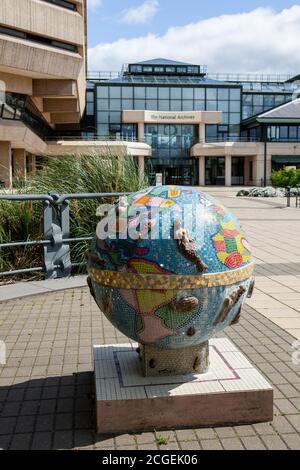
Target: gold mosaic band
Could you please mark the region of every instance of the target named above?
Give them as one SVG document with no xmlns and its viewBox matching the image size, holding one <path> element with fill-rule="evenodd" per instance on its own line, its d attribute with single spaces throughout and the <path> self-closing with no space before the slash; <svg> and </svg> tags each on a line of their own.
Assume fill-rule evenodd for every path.
<svg viewBox="0 0 300 470">
<path fill-rule="evenodd" d="M 106 286 L 122 289 L 147 290 L 179 290 L 192 289 L 202 287 L 213 287 L 231 285 L 248 279 L 252 276 L 254 269 L 254 264 L 252 263 L 244 267 L 231 271 L 216 273 L 197 275 L 174 275 L 152 274 L 143 274 L 120 272 L 108 271 L 91 268 L 89 270 L 90 279 L 94 282 Z"/>
</svg>

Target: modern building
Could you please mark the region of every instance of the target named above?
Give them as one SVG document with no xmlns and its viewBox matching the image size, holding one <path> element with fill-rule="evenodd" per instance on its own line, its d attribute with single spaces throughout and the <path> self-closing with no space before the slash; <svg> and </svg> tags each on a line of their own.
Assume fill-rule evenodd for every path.
<svg viewBox="0 0 300 470">
<path fill-rule="evenodd" d="M 11 187 L 13 178 L 17 174 L 24 177 L 27 171 L 35 171 L 35 156 L 44 154 L 48 147 L 46 139 L 57 132 L 61 133 L 70 128 L 74 130 L 78 127 L 85 109 L 86 71 L 86 0 L 1 0 L 0 5 L 0 182 L 7 187 Z"/>
<path fill-rule="evenodd" d="M 156 173 L 162 173 L 164 183 L 190 185 L 265 185 L 270 183 L 271 170 L 284 166 L 300 167 L 300 106 L 297 98 L 300 93 L 300 77 L 260 75 L 207 74 L 207 67 L 163 59 L 156 59 L 124 66 L 120 73 L 109 72 L 90 72 L 87 84 L 87 107 L 86 116 L 82 124 L 82 138 L 95 140 L 109 139 L 144 142 L 152 148 L 150 157 L 139 159 L 141 172 L 146 164 L 152 183 Z"/>
</svg>

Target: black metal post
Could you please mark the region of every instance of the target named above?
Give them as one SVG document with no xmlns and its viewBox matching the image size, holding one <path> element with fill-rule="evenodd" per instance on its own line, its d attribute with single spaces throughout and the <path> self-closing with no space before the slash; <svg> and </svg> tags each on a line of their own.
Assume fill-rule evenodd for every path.
<svg viewBox="0 0 300 470">
<path fill-rule="evenodd" d="M 297 191 L 296 192 L 296 208 L 300 208 L 300 186 L 299 183 L 296 187 Z"/>
<path fill-rule="evenodd" d="M 287 207 L 290 207 L 291 190 L 291 187 L 289 186 L 287 186 L 286 191 L 287 203 Z"/>
</svg>

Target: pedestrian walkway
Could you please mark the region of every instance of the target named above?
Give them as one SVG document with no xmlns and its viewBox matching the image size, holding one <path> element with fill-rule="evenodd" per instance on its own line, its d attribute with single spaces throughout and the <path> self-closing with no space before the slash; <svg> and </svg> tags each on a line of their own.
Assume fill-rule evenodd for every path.
<svg viewBox="0 0 300 470">
<path fill-rule="evenodd" d="M 256 287 L 254 295 L 244 307 L 240 324 L 226 329 L 222 335 L 232 340 L 274 387 L 274 419 L 272 423 L 211 428 L 188 429 L 127 435 L 103 436 L 95 434 L 92 348 L 94 344 L 122 343 L 129 341 L 112 326 L 100 312 L 85 286 L 85 277 L 69 280 L 49 281 L 10 287 L 10 295 L 6 287 L 0 287 L 0 294 L 4 297 L 6 291 L 7 299 L 0 302 L 0 340 L 5 342 L 7 349 L 7 364 L 0 366 L 0 449 L 145 449 L 175 450 L 180 449 L 300 449 L 300 367 L 295 338 L 299 338 L 300 324 L 300 250 L 299 246 L 300 210 L 281 208 L 282 204 L 272 200 L 272 205 L 260 200 L 239 199 L 225 194 L 219 199 L 233 210 L 242 222 L 252 244 L 256 269 Z M 13 289 L 19 298 L 9 298 Z M 39 286 L 46 291 L 36 292 Z"/>
</svg>

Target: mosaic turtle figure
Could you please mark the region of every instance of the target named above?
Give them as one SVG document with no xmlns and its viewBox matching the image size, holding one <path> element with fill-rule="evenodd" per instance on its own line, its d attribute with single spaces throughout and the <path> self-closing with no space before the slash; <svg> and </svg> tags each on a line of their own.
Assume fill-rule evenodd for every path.
<svg viewBox="0 0 300 470">
<path fill-rule="evenodd" d="M 206 372 L 209 366 L 208 341 L 227 326 L 238 322 L 244 300 L 253 292 L 254 280 L 249 245 L 238 221 L 232 213 L 212 197 L 191 187 L 160 186 L 146 189 L 130 195 L 126 200 L 122 199 L 111 210 L 109 215 L 116 218 L 115 231 L 101 238 L 98 231 L 89 251 L 88 260 L 89 284 L 93 295 L 99 307 L 112 324 L 124 334 L 139 344 L 139 350 L 145 375 L 165 375 L 195 372 Z"/>
</svg>

